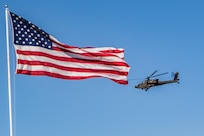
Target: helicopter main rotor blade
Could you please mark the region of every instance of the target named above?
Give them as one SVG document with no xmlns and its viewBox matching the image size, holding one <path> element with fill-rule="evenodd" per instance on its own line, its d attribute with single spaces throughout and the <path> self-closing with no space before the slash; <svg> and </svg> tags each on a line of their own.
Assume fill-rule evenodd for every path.
<svg viewBox="0 0 204 136">
<path fill-rule="evenodd" d="M 151 75 L 147 77 L 147 79 L 151 78 L 158 70 L 155 70 Z"/>
<path fill-rule="evenodd" d="M 169 73 L 167 72 L 153 76 L 151 77 L 155 77 L 167 74 Z"/>
</svg>

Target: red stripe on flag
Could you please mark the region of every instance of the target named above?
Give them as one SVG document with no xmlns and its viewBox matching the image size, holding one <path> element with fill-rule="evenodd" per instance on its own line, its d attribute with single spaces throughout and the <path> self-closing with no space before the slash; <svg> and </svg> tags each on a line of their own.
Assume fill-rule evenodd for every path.
<svg viewBox="0 0 204 136">
<path fill-rule="evenodd" d="M 42 76 L 46 75 L 47 76 L 58 78 L 64 79 L 75 80 L 79 80 L 91 78 L 97 77 L 101 77 L 99 76 L 88 76 L 84 77 L 83 75 L 83 77 L 77 76 L 65 76 L 58 73 L 53 73 L 45 71 L 35 71 L 21 70 L 17 70 L 17 74 L 24 74 L 38 76 L 42 75 Z M 111 79 L 111 80 L 120 84 L 128 84 L 128 82 L 124 80 L 117 80 Z"/>
<path fill-rule="evenodd" d="M 82 63 L 97 64 L 113 65 L 116 66 L 124 66 L 129 67 L 127 63 L 121 62 L 109 62 L 105 61 L 93 60 L 88 60 L 80 58 L 75 58 L 63 57 L 51 55 L 43 52 L 33 51 L 24 51 L 18 50 L 16 51 L 18 55 L 22 54 L 21 55 L 29 56 L 33 55 L 31 56 L 42 56 L 50 58 L 57 60 L 68 62 L 77 62 Z"/>
<path fill-rule="evenodd" d="M 124 72 L 113 70 L 97 69 L 93 69 L 89 68 L 91 69 L 79 68 L 67 67 L 59 65 L 54 64 L 49 62 L 33 61 L 22 60 L 18 59 L 18 64 L 25 64 L 33 66 L 39 65 L 43 66 L 56 68 L 62 70 L 67 71 L 82 72 L 97 73 L 104 73 L 113 74 L 127 76 L 128 74 L 128 72 Z"/>
<path fill-rule="evenodd" d="M 88 52 L 82 49 L 82 50 L 86 52 L 87 53 L 76 53 L 70 50 L 66 49 L 59 48 L 57 47 L 53 47 L 53 50 L 60 51 L 64 52 L 71 53 L 79 54 L 85 56 L 105 56 L 103 57 L 108 56 L 117 56 L 112 53 L 118 54 L 119 53 L 123 53 L 123 51 L 122 51 L 116 50 L 118 51 L 114 50 L 116 51 L 111 50 L 99 51 L 101 52 L 94 53 Z"/>
</svg>

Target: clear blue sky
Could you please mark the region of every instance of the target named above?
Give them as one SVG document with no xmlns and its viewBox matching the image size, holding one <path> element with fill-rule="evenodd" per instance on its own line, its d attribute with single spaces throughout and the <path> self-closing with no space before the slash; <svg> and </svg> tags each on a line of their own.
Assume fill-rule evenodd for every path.
<svg viewBox="0 0 204 136">
<path fill-rule="evenodd" d="M 103 0 L 99 1 L 93 0 L 59 0 L 55 1 L 37 0 L 20 0 L 16 1 L 12 0 L 0 0 L 0 46 L 0 63 L 0 136 L 9 136 L 9 125 L 7 81 L 6 41 L 5 34 L 5 4 L 9 5 L 10 10 L 35 24 L 64 43 L 81 47 L 88 46 L 102 47 L 107 46 L 120 47 L 125 49 L 125 59 L 131 67 L 128 79 L 145 77 L 150 74 L 155 70 L 159 70 L 159 72 L 170 72 L 170 74 L 161 77 L 161 79 L 171 79 L 171 72 L 180 71 L 180 84 L 171 84 L 153 88 L 146 92 L 133 88 L 139 81 L 130 81 L 128 85 L 120 85 L 110 80 L 103 78 L 94 78 L 86 80 L 77 81 L 65 80 L 47 77 L 38 77 L 22 75 L 15 75 L 15 53 L 11 45 L 11 70 L 14 112 L 14 132 L 15 136 L 106 136 L 197 136 L 204 136 L 204 90 L 203 86 L 204 66 L 203 60 L 204 56 L 204 0 Z"/>
</svg>

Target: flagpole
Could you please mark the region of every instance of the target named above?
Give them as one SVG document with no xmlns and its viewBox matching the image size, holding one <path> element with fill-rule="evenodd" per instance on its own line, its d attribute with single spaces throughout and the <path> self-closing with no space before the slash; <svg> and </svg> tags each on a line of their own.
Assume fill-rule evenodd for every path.
<svg viewBox="0 0 204 136">
<path fill-rule="evenodd" d="M 6 36 L 7 52 L 7 58 L 8 74 L 8 91 L 9 107 L 9 118 L 10 132 L 10 136 L 13 136 L 13 128 L 12 113 L 12 103 L 11 90 L 11 86 L 10 71 L 10 58 L 9 43 L 9 23 L 8 14 L 9 10 L 7 5 L 5 5 L 5 9 L 6 25 Z"/>
</svg>

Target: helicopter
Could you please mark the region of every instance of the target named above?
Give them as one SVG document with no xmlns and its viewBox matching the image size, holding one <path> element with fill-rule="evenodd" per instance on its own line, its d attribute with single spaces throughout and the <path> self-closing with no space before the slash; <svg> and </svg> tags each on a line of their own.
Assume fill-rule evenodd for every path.
<svg viewBox="0 0 204 136">
<path fill-rule="evenodd" d="M 174 74 L 174 78 L 171 80 L 159 81 L 159 79 L 149 79 L 151 78 L 159 76 L 166 74 L 168 74 L 168 72 L 156 75 L 153 75 L 159 70 L 154 71 L 150 76 L 149 76 L 145 78 L 146 80 L 142 82 L 135 86 L 135 88 L 141 89 L 147 91 L 148 91 L 149 88 L 162 85 L 172 83 L 179 83 L 179 77 L 178 79 L 179 72 L 177 72 Z"/>
</svg>

